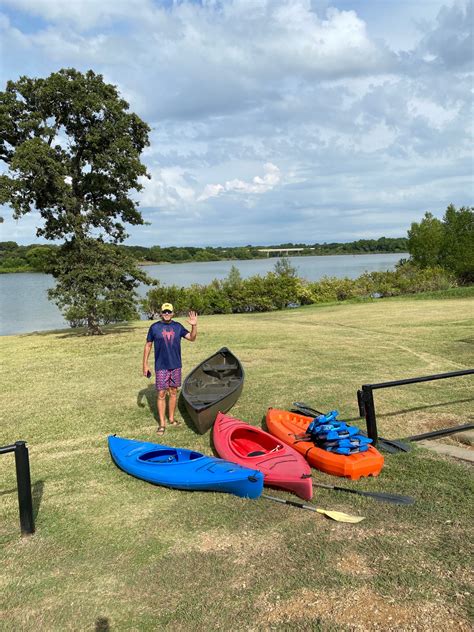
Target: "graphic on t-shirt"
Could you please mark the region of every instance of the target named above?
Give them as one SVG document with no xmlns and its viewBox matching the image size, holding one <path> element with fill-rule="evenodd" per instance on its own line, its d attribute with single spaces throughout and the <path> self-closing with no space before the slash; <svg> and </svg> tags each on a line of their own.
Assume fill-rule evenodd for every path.
<svg viewBox="0 0 474 632">
<path fill-rule="evenodd" d="M 163 337 L 167 345 L 173 343 L 174 338 L 175 334 L 174 330 L 171 330 L 163 329 L 162 332 Z"/>
</svg>

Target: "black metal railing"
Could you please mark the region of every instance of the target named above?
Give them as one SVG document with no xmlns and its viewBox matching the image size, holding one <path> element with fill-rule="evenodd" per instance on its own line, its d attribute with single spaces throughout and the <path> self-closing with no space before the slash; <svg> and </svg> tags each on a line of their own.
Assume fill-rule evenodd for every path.
<svg viewBox="0 0 474 632">
<path fill-rule="evenodd" d="M 30 472 L 28 448 L 25 441 L 17 441 L 14 444 L 0 447 L 0 454 L 15 452 L 15 458 L 19 511 L 21 531 L 22 535 L 33 534 L 35 530 L 34 522 Z"/>
<path fill-rule="evenodd" d="M 378 436 L 376 415 L 373 391 L 379 389 L 394 387 L 410 384 L 430 381 L 474 374 L 474 369 L 463 370 L 427 376 L 403 379 L 380 383 L 368 384 L 363 384 L 361 390 L 357 390 L 357 394 L 359 409 L 359 415 L 366 418 L 367 434 L 373 441 L 373 445 L 377 445 Z"/>
</svg>

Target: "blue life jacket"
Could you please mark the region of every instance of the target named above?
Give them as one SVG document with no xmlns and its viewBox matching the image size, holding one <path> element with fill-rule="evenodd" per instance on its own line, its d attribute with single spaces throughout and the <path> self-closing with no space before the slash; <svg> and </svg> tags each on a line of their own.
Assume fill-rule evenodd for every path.
<svg viewBox="0 0 474 632">
<path fill-rule="evenodd" d="M 321 415 L 313 419 L 307 428 L 306 433 L 315 444 L 325 450 L 339 454 L 348 455 L 367 451 L 372 440 L 360 434 L 359 428 L 349 425 L 342 421 L 337 421 L 338 411 L 334 410 L 325 415 Z"/>
</svg>

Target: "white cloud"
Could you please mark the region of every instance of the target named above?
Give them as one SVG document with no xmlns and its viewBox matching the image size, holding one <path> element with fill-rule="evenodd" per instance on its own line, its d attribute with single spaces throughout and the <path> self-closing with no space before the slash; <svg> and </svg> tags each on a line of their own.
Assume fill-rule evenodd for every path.
<svg viewBox="0 0 474 632">
<path fill-rule="evenodd" d="M 107 24 L 114 20 L 145 20 L 154 12 L 153 3 L 149 0 L 99 0 L 73 0 L 66 2 L 55 0 L 1 0 L 0 5 L 13 8 L 54 23 L 72 25 L 81 30 L 89 29 L 100 24 Z"/>
<path fill-rule="evenodd" d="M 3 81 L 20 75 L 45 76 L 61 67 L 92 68 L 118 87 L 133 109 L 152 126 L 151 145 L 142 156 L 152 177 L 137 196 L 144 216 L 153 226 L 130 229 L 134 243 L 160 243 L 171 234 L 176 243 L 250 243 L 257 234 L 279 241 L 325 238 L 330 241 L 368 234 L 405 234 L 409 224 L 429 209 L 440 216 L 449 202 L 459 205 L 472 203 L 472 37 L 472 2 L 429 0 L 418 3 L 382 3 L 378 0 L 237 0 L 226 2 L 162 2 L 155 0 L 74 0 L 68 4 L 53 0 L 0 0 L 1 57 L 0 77 Z M 22 226 L 32 226 L 24 217 Z"/>
<path fill-rule="evenodd" d="M 264 177 L 256 176 L 250 182 L 246 182 L 239 179 L 235 179 L 227 181 L 223 184 L 208 184 L 201 195 L 197 199 L 198 202 L 207 200 L 212 197 L 216 197 L 225 192 L 232 192 L 248 194 L 262 194 L 272 189 L 279 184 L 281 177 L 280 169 L 275 165 L 267 162 L 264 166 Z"/>
<path fill-rule="evenodd" d="M 163 212 L 173 213 L 187 203 L 192 203 L 195 199 L 195 193 L 193 188 L 189 183 L 189 175 L 185 170 L 178 166 L 173 167 L 155 168 L 149 168 L 151 179 L 142 178 L 141 183 L 144 187 L 143 191 L 139 194 L 138 198 L 142 206 L 151 207 L 158 207 Z"/>
</svg>

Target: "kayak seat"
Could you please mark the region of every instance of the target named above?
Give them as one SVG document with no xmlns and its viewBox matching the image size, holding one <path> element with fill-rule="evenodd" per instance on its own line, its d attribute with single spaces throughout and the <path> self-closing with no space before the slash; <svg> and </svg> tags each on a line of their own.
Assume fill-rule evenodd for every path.
<svg viewBox="0 0 474 632">
<path fill-rule="evenodd" d="M 248 457 L 251 457 L 265 455 L 266 453 L 265 451 L 259 450 L 255 450 L 257 451 L 253 451 L 247 454 Z"/>
<path fill-rule="evenodd" d="M 176 450 L 171 449 L 165 449 L 161 450 L 154 450 L 143 454 L 138 457 L 138 460 L 141 461 L 151 463 L 169 463 L 178 461 L 178 454 Z"/>
</svg>

